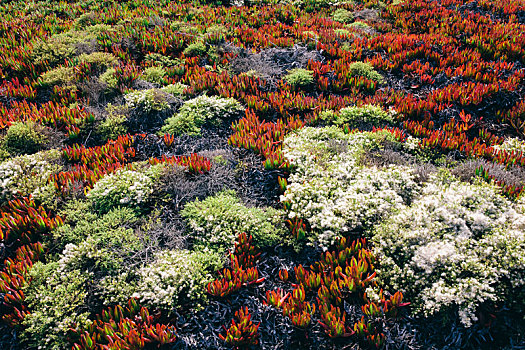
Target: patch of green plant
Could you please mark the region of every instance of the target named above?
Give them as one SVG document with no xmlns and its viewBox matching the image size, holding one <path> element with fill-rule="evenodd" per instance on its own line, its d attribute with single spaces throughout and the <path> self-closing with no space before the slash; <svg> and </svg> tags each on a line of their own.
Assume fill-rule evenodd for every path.
<svg viewBox="0 0 525 350">
<path fill-rule="evenodd" d="M 354 18 L 353 14 L 349 11 L 343 8 L 339 8 L 332 13 L 332 18 L 336 21 L 342 23 L 348 23 L 353 22 Z"/>
<path fill-rule="evenodd" d="M 286 231 L 282 223 L 282 212 L 272 208 L 249 208 L 242 204 L 234 191 L 224 191 L 203 200 L 198 200 L 186 204 L 181 213 L 191 229 L 191 234 L 195 241 L 195 247 L 199 249 L 208 248 L 218 251 L 224 251 L 233 248 L 237 236 L 243 232 L 253 236 L 255 244 L 260 247 L 267 247 L 282 242 Z"/>
<path fill-rule="evenodd" d="M 150 53 L 145 56 L 144 61 L 150 66 L 154 67 L 158 66 L 167 68 L 177 66 L 183 63 L 181 59 L 168 57 L 158 53 Z"/>
<path fill-rule="evenodd" d="M 308 87 L 312 85 L 314 81 L 313 75 L 313 71 L 308 70 L 300 68 L 296 68 L 298 69 L 293 69 L 288 72 L 283 78 L 287 83 L 296 88 L 304 88 Z"/>
<path fill-rule="evenodd" d="M 174 96 L 180 97 L 184 95 L 184 92 L 189 86 L 179 82 L 175 84 L 171 84 L 163 87 L 160 89 L 165 92 Z"/>
<path fill-rule="evenodd" d="M 322 112 L 320 116 L 324 120 L 340 126 L 347 124 L 352 128 L 366 125 L 370 125 L 378 127 L 388 125 L 394 123 L 393 112 L 388 111 L 384 111 L 381 107 L 373 105 L 366 105 L 361 107 L 355 106 L 347 107 L 342 109 L 338 112 L 328 111 Z"/>
<path fill-rule="evenodd" d="M 161 84 L 164 76 L 166 76 L 166 70 L 161 66 L 155 66 L 153 67 L 149 67 L 145 69 L 141 77 L 144 80 L 152 83 Z"/>
<path fill-rule="evenodd" d="M 205 44 L 204 43 L 199 41 L 200 42 L 195 42 L 190 44 L 185 48 L 183 52 L 185 56 L 190 57 L 202 56 L 206 53 L 207 49 Z"/>
<path fill-rule="evenodd" d="M 380 84 L 384 83 L 384 77 L 374 69 L 374 68 L 370 63 L 360 62 L 355 62 L 350 65 L 349 69 L 352 76 L 361 76 L 374 81 Z"/>
<path fill-rule="evenodd" d="M 126 105 L 118 106 L 114 106 L 109 103 L 106 109 L 107 115 L 103 121 L 98 125 L 97 130 L 100 134 L 104 140 L 114 140 L 118 138 L 118 136 L 127 134 L 127 129 L 126 122 L 130 112 L 128 107 Z"/>
<path fill-rule="evenodd" d="M 31 121 L 24 122 L 14 122 L 8 129 L 4 141 L 4 147 L 9 153 L 18 155 L 23 154 L 31 154 L 35 153 L 43 148 L 47 141 L 47 137 L 44 133 L 44 127 Z"/>
<path fill-rule="evenodd" d="M 160 132 L 178 135 L 186 134 L 191 135 L 196 135 L 200 134 L 201 127 L 207 122 L 218 125 L 222 120 L 231 118 L 238 115 L 245 110 L 239 102 L 232 98 L 223 98 L 215 96 L 211 96 L 201 95 L 201 96 L 185 102 L 178 112 L 166 120 Z"/>
</svg>

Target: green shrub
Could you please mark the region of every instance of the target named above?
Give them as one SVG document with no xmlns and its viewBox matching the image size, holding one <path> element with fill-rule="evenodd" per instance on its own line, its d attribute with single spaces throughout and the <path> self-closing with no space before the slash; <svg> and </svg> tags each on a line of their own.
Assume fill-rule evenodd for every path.
<svg viewBox="0 0 525 350">
<path fill-rule="evenodd" d="M 354 18 L 353 14 L 349 11 L 343 8 L 339 8 L 333 12 L 332 16 L 334 20 L 335 21 L 343 23 L 348 23 L 353 22 Z"/>
<path fill-rule="evenodd" d="M 205 54 L 207 50 L 206 45 L 202 42 L 197 42 L 189 44 L 186 48 L 185 48 L 183 52 L 185 56 L 190 57 L 201 56 Z"/>
<path fill-rule="evenodd" d="M 31 121 L 25 122 L 14 122 L 8 129 L 4 140 L 6 149 L 10 154 L 32 154 L 42 149 L 46 142 L 47 138 L 44 133 L 44 127 L 41 126 Z"/>
<path fill-rule="evenodd" d="M 185 102 L 178 112 L 166 120 L 161 132 L 179 135 L 187 133 L 191 135 L 200 134 L 200 127 L 206 123 L 220 124 L 221 119 L 229 119 L 242 113 L 244 109 L 239 102 L 231 98 L 223 98 L 215 96 L 211 96 L 201 95 L 201 96 Z"/>
<path fill-rule="evenodd" d="M 153 67 L 158 66 L 167 68 L 170 67 L 181 65 L 183 63 L 181 59 L 168 57 L 157 53 L 151 53 L 146 55 L 144 60 L 148 65 Z"/>
<path fill-rule="evenodd" d="M 104 52 L 94 52 L 90 54 L 81 54 L 78 58 L 78 63 L 88 63 L 98 68 L 102 68 L 102 67 L 106 68 L 110 67 L 118 62 L 118 60 L 113 54 Z"/>
<path fill-rule="evenodd" d="M 93 211 L 92 203 L 88 201 L 73 200 L 69 202 L 57 214 L 65 220 L 65 224 L 52 231 L 51 239 L 54 241 L 53 245 L 56 250 L 62 251 L 66 244 L 72 244 L 79 245 L 89 237 L 93 237 L 95 241 L 103 243 L 105 247 L 119 248 L 121 250 L 128 244 L 131 248 L 137 244 L 137 239 L 130 227 L 138 223 L 138 217 L 136 211 L 127 207 L 115 208 L 104 214 L 100 215 Z"/>
<path fill-rule="evenodd" d="M 61 166 L 57 163 L 61 157 L 60 152 L 56 150 L 51 150 L 37 153 L 32 155 L 26 155 L 15 157 L 0 163 L 0 203 L 10 200 L 17 195 L 27 196 L 31 195 L 36 199 L 43 202 L 54 201 L 55 197 L 55 188 L 49 181 L 50 176 L 61 170 Z"/>
<path fill-rule="evenodd" d="M 88 294 L 87 289 L 87 282 L 91 277 L 89 273 L 77 271 L 62 271 L 59 262 L 44 264 L 38 262 L 30 269 L 31 284 L 24 289 L 25 301 L 31 311 L 23 320 L 21 338 L 28 347 L 49 350 L 65 349 L 69 347 L 68 334 L 73 324 L 84 326 L 90 325 L 89 314 L 85 307 L 85 300 Z"/>
<path fill-rule="evenodd" d="M 163 112 L 169 110 L 171 107 L 169 102 L 170 95 L 159 89 L 148 89 L 146 90 L 140 90 L 127 93 L 124 98 L 128 107 L 134 109 L 141 109 L 144 113 L 159 112 Z"/>
<path fill-rule="evenodd" d="M 67 85 L 72 84 L 75 80 L 75 76 L 74 67 L 69 67 L 62 66 L 55 68 L 42 74 L 40 78 L 40 83 L 44 86 Z"/>
<path fill-rule="evenodd" d="M 180 83 L 172 84 L 168 85 L 161 88 L 161 90 L 174 96 L 181 97 L 184 93 L 184 91 L 190 86 L 181 83 L 179 82 Z"/>
<path fill-rule="evenodd" d="M 342 125 L 347 124 L 351 127 L 357 127 L 365 125 L 380 126 L 386 126 L 384 125 L 393 123 L 394 119 L 393 120 L 394 113 L 385 111 L 381 107 L 373 105 L 366 105 L 361 107 L 355 106 L 347 107 L 342 109 L 337 113 L 332 116 L 333 120 L 331 121 L 336 125 Z M 327 114 L 322 116 L 325 117 L 330 118 Z"/>
<path fill-rule="evenodd" d="M 98 210 L 102 212 L 107 212 L 113 208 L 119 206 L 125 206 L 137 209 L 140 209 L 141 205 L 148 201 L 149 197 L 154 192 L 153 185 L 155 180 L 159 177 L 163 170 L 163 165 L 159 164 L 146 169 L 134 170 L 121 169 L 111 174 L 106 175 L 96 182 L 93 188 L 88 192 L 87 196 Z"/>
<path fill-rule="evenodd" d="M 107 115 L 105 119 L 100 124 L 97 129 L 99 133 L 100 133 L 104 140 L 113 140 L 117 139 L 119 135 L 124 135 L 127 133 L 127 129 L 126 122 L 130 113 L 129 109 L 126 105 L 120 106 L 114 106 L 109 103 L 106 109 Z"/>
<path fill-rule="evenodd" d="M 114 68 L 108 68 L 104 73 L 100 75 L 99 80 L 104 83 L 106 84 L 109 89 L 117 89 L 118 87 L 118 80 L 116 74 L 116 69 Z"/>
<path fill-rule="evenodd" d="M 378 83 L 384 83 L 384 79 L 382 75 L 376 71 L 375 71 L 373 66 L 369 63 L 359 62 L 355 62 L 350 65 L 349 69 L 352 76 L 361 76 L 374 81 Z"/>
<path fill-rule="evenodd" d="M 194 252 L 186 250 L 179 250 L 173 251 L 169 250 L 159 252 L 155 254 L 155 260 L 138 271 L 139 280 L 135 289 L 134 297 L 139 299 L 141 303 L 169 311 L 179 304 L 181 300 L 191 301 L 206 300 L 206 285 L 214 279 L 214 273 L 223 266 L 223 259 L 222 255 L 211 251 Z"/>
<path fill-rule="evenodd" d="M 260 247 L 267 247 L 282 242 L 286 231 L 282 224 L 282 212 L 272 208 L 249 208 L 243 205 L 233 191 L 225 191 L 201 201 L 197 200 L 193 202 L 186 204 L 181 213 L 188 223 L 192 231 L 192 236 L 195 240 L 195 246 L 199 249 L 210 248 L 216 251 L 222 251 L 233 248 L 237 236 L 243 232 L 253 236 L 255 244 Z"/>
<path fill-rule="evenodd" d="M 166 76 L 166 71 L 163 67 L 159 66 L 154 66 L 156 67 L 149 67 L 145 69 L 142 75 L 142 79 L 149 82 L 153 83 L 160 84 L 162 83 L 162 79 Z"/>
<path fill-rule="evenodd" d="M 313 71 L 308 70 L 300 68 L 296 68 L 298 69 L 293 69 L 289 71 L 287 75 L 284 76 L 284 80 L 293 87 L 300 87 L 305 88 L 313 84 L 314 80 L 313 75 Z"/>
<path fill-rule="evenodd" d="M 348 25 L 348 27 L 363 30 L 367 30 L 371 28 L 367 23 L 359 21 L 357 21 Z"/>
</svg>

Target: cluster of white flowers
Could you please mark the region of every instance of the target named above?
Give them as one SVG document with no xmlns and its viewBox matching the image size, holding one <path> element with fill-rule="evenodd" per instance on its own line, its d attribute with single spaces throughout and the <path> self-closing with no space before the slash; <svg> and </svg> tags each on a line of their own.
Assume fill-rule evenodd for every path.
<svg viewBox="0 0 525 350">
<path fill-rule="evenodd" d="M 106 175 L 96 182 L 93 188 L 88 192 L 87 196 L 101 211 L 108 211 L 112 208 L 118 206 L 124 206 L 135 207 L 145 202 L 154 191 L 153 187 L 154 181 L 163 165 L 161 164 L 150 167 L 145 171 L 120 169 L 113 173 Z"/>
<path fill-rule="evenodd" d="M 15 157 L 0 163 L 0 203 L 9 200 L 14 196 L 18 194 L 25 196 L 31 195 L 38 199 L 42 199 L 54 193 L 54 187 L 49 181 L 51 175 L 59 171 L 61 166 L 53 162 L 61 156 L 57 150 L 40 152 L 32 155 L 26 155 Z"/>
<path fill-rule="evenodd" d="M 218 96 L 213 96 L 201 95 L 184 103 L 179 112 L 180 113 L 194 114 L 196 117 L 199 116 L 204 120 L 208 120 L 218 118 L 226 119 L 236 114 L 242 113 L 244 109 L 238 101 L 232 98 L 222 98 Z"/>
<path fill-rule="evenodd" d="M 171 310 L 178 302 L 181 297 L 185 297 L 189 300 L 197 300 L 205 298 L 206 285 L 214 279 L 213 274 L 223 266 L 223 259 L 221 255 L 208 250 L 200 251 L 202 252 L 183 250 L 169 250 L 156 253 L 154 262 L 145 266 L 138 271 L 138 275 L 140 279 L 133 297 L 138 298 L 142 303 L 167 310 Z"/>
<path fill-rule="evenodd" d="M 486 301 L 500 300 L 506 295 L 504 279 L 509 279 L 513 287 L 524 286 L 525 258 L 525 212 L 522 205 L 513 203 L 499 194 L 497 187 L 480 182 L 473 184 L 463 183 L 446 174 L 433 175 L 422 191 L 422 195 L 409 206 L 403 206 L 386 221 L 375 229 L 373 240 L 376 252 L 381 262 L 379 276 L 394 289 L 404 291 L 412 302 L 417 313 L 430 315 L 449 310 L 456 310 L 462 323 L 467 327 L 477 320 L 475 312 L 480 304 Z"/>
<path fill-rule="evenodd" d="M 168 101 L 169 94 L 159 89 L 153 88 L 154 89 L 140 90 L 131 92 L 124 95 L 124 98 L 128 107 L 133 108 L 141 108 L 147 113 L 155 111 L 160 112 L 170 109 L 170 105 Z"/>
<path fill-rule="evenodd" d="M 411 199 L 417 192 L 418 187 L 412 168 L 393 165 L 387 168 L 364 167 L 359 164 L 359 157 L 365 147 L 378 146 L 384 138 L 393 139 L 392 135 L 387 132 L 373 133 L 364 132 L 347 135 L 334 126 L 329 128 L 305 128 L 285 138 L 283 150 L 285 157 L 296 168 L 289 178 L 286 192 L 281 197 L 281 201 L 290 203 L 289 218 L 306 219 L 314 233 L 308 238 L 314 243 L 326 248 L 345 233 L 359 228 L 368 230 L 378 221 L 388 216 L 393 210 Z"/>
<path fill-rule="evenodd" d="M 513 151 L 518 152 L 524 152 L 525 154 L 525 141 L 521 140 L 517 137 L 511 138 L 513 137 L 509 137 L 500 145 L 493 146 L 494 149 L 499 150 L 503 150 L 511 152 Z"/>
</svg>

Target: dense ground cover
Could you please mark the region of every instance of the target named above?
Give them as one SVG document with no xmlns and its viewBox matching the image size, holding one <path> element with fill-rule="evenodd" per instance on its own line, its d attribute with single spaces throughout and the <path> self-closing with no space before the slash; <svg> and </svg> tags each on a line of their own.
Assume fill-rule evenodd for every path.
<svg viewBox="0 0 525 350">
<path fill-rule="evenodd" d="M 444 0 L 344 1 L 311 0 L 216 3 L 181 1 L 91 1 L 4 2 L 0 7 L 0 303 L 1 349 L 220 349 L 224 348 L 305 349 L 397 348 L 401 349 L 520 348 L 525 347 L 525 195 L 525 81 L 525 2 Z"/>
</svg>

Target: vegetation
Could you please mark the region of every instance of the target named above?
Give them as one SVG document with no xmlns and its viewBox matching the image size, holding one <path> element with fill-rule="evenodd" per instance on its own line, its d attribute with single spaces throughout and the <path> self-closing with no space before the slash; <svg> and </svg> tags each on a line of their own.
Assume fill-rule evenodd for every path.
<svg viewBox="0 0 525 350">
<path fill-rule="evenodd" d="M 98 350 L 143 349 L 505 349 L 525 348 L 525 195 L 525 0 L 409 0 L 327 1 L 312 0 L 204 1 L 129 0 L 13 1 L 0 3 L 0 349 Z"/>
</svg>

